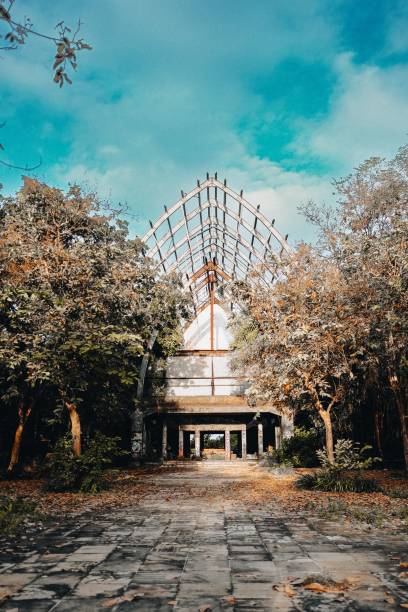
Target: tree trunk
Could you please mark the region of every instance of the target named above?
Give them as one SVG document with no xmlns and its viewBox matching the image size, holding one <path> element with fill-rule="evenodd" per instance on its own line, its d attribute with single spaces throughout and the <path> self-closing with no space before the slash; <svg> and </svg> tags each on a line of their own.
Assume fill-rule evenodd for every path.
<svg viewBox="0 0 408 612">
<path fill-rule="evenodd" d="M 334 452 L 333 433 L 331 417 L 330 412 L 326 410 L 320 410 L 319 413 L 323 421 L 325 426 L 326 442 L 326 451 L 328 460 L 332 465 L 334 462 Z"/>
<path fill-rule="evenodd" d="M 378 406 L 374 406 L 373 412 L 374 430 L 375 437 L 377 448 L 381 456 L 382 458 L 383 456 L 383 452 L 382 445 L 381 436 L 380 415 L 378 407 Z"/>
<path fill-rule="evenodd" d="M 65 405 L 69 413 L 71 425 L 72 442 L 72 446 L 74 454 L 78 456 L 81 454 L 81 427 L 80 418 L 77 410 L 75 405 L 69 402 L 65 402 Z"/>
<path fill-rule="evenodd" d="M 401 427 L 401 431 L 403 446 L 405 469 L 408 470 L 408 415 L 406 406 L 404 401 L 402 395 L 399 383 L 398 376 L 394 373 L 390 373 L 389 378 L 390 385 L 393 392 L 400 420 Z"/>
<path fill-rule="evenodd" d="M 24 409 L 24 403 L 20 402 L 18 409 L 18 419 L 19 419 L 15 434 L 12 448 L 11 452 L 10 461 L 8 466 L 7 471 L 10 475 L 14 470 L 15 466 L 17 465 L 19 461 L 22 438 L 26 422 L 30 415 L 32 409 L 32 405 L 28 405 L 26 409 Z"/>
</svg>

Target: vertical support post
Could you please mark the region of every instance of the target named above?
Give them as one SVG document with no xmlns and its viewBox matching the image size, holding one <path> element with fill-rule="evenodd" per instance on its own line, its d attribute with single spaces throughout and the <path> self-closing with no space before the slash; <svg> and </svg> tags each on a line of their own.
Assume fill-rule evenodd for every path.
<svg viewBox="0 0 408 612">
<path fill-rule="evenodd" d="M 258 458 L 259 458 L 263 455 L 264 451 L 263 442 L 263 425 L 262 423 L 258 423 Z"/>
<path fill-rule="evenodd" d="M 245 460 L 247 459 L 247 444 L 246 427 L 242 430 L 241 434 L 242 448 L 242 459 Z"/>
<path fill-rule="evenodd" d="M 162 455 L 163 459 L 167 459 L 167 424 L 164 420 L 163 424 L 162 437 Z"/>
<path fill-rule="evenodd" d="M 230 432 L 229 430 L 225 430 L 224 437 L 225 435 L 225 459 L 227 460 L 231 460 L 231 449 L 230 436 Z"/>
<path fill-rule="evenodd" d="M 184 456 L 184 432 L 179 425 L 179 443 L 178 456 L 179 458 L 183 458 Z"/>
<path fill-rule="evenodd" d="M 214 286 L 213 282 L 210 282 L 210 348 L 212 352 L 214 349 Z"/>
<path fill-rule="evenodd" d="M 138 465 L 142 462 L 147 449 L 146 442 L 146 437 L 144 434 L 144 422 L 142 404 L 145 378 L 151 353 L 158 334 L 158 330 L 154 330 L 148 342 L 146 351 L 142 359 L 136 393 L 137 404 L 131 418 L 131 450 L 133 462 L 134 465 Z"/>
<path fill-rule="evenodd" d="M 275 448 L 277 451 L 280 447 L 281 445 L 281 428 L 280 426 L 276 426 L 275 429 Z"/>
<path fill-rule="evenodd" d="M 281 430 L 282 438 L 289 438 L 293 436 L 294 430 L 294 422 L 293 415 L 285 415 L 284 413 L 281 417 Z"/>
<path fill-rule="evenodd" d="M 195 435 L 195 455 L 198 459 L 201 455 L 200 440 L 200 430 L 198 429 L 196 429 L 194 433 Z"/>
<path fill-rule="evenodd" d="M 134 465 L 140 465 L 143 457 L 143 414 L 139 405 L 133 413 L 131 419 L 131 429 L 132 433 L 131 438 L 131 447 L 132 457 Z"/>
</svg>

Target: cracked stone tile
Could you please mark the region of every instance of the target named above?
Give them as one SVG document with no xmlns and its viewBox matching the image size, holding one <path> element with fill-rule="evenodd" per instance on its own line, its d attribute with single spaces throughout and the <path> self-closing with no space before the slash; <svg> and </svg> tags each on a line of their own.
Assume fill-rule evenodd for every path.
<svg viewBox="0 0 408 612">
<path fill-rule="evenodd" d="M 177 584 L 167 585 L 169 584 L 142 584 L 130 582 L 128 589 L 124 592 L 124 596 L 129 595 L 135 600 L 147 598 L 164 599 L 175 600 L 177 589 Z"/>
<path fill-rule="evenodd" d="M 69 562 L 65 561 L 59 563 L 47 570 L 49 574 L 56 573 L 61 573 L 59 572 L 86 574 L 98 561 L 79 561 L 74 560 Z"/>
<path fill-rule="evenodd" d="M 230 574 L 227 572 L 223 572 L 221 575 L 219 571 L 210 570 L 204 571 L 191 571 L 187 570 L 183 572 L 181 579 L 181 584 L 190 583 L 198 583 L 202 585 L 207 583 L 212 584 L 218 583 L 220 586 L 221 584 L 227 588 L 230 586 Z"/>
<path fill-rule="evenodd" d="M 211 606 L 211 612 L 216 612 L 231 611 L 234 609 L 234 605 L 229 597 L 225 598 L 220 598 L 209 596 L 197 598 L 182 597 L 178 598 L 176 605 L 174 608 L 174 612 L 197 612 L 201 606 L 202 607 L 206 605 Z"/>
<path fill-rule="evenodd" d="M 113 596 L 118 594 L 122 589 L 126 588 L 130 581 L 130 578 L 121 578 L 117 579 L 94 576 L 88 576 L 81 580 L 74 590 L 73 595 L 81 598 L 88 597 L 93 597 L 102 595 L 107 596 Z"/>
<path fill-rule="evenodd" d="M 0 574 L 0 600 L 4 598 L 12 595 L 29 583 L 33 581 L 39 574 L 19 573 L 11 573 L 9 574 Z"/>
<path fill-rule="evenodd" d="M 0 609 L 10 612 L 46 612 L 54 608 L 56 602 L 53 600 L 40 600 L 36 599 L 32 600 L 19 600 L 11 599 L 4 604 Z"/>
<path fill-rule="evenodd" d="M 230 584 L 225 582 L 200 583 L 190 582 L 191 583 L 181 582 L 178 593 L 179 598 L 185 598 L 213 596 L 226 596 L 230 594 L 231 590 Z"/>
<path fill-rule="evenodd" d="M 102 608 L 103 599 L 92 597 L 88 598 L 65 598 L 58 602 L 52 612 L 73 612 L 95 612 L 99 610 L 109 610 L 113 608 Z"/>
</svg>

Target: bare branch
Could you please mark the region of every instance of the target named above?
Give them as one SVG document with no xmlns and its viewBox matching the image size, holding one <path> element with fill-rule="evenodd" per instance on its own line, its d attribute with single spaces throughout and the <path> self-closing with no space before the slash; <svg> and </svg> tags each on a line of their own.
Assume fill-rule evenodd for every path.
<svg viewBox="0 0 408 612">
<path fill-rule="evenodd" d="M 42 163 L 41 159 L 36 165 L 32 166 L 31 167 L 27 165 L 23 166 L 19 166 L 17 165 L 11 164 L 2 160 L 0 160 L 0 164 L 8 168 L 20 170 L 28 172 L 28 171 L 32 171 L 40 167 Z"/>
<path fill-rule="evenodd" d="M 30 18 L 26 17 L 23 22 L 13 19 L 11 11 L 15 0 L 10 0 L 7 9 L 4 0 L 0 0 L 0 21 L 6 22 L 9 30 L 4 36 L 0 35 L 5 40 L 5 44 L 0 49 L 4 51 L 13 51 L 25 43 L 29 35 L 44 39 L 53 42 L 57 47 L 54 59 L 53 70 L 54 72 L 53 79 L 55 83 L 62 87 L 65 83 L 72 84 L 72 81 L 67 72 L 68 67 L 75 71 L 77 67 L 77 52 L 84 50 L 91 50 L 92 48 L 83 38 L 77 39 L 82 23 L 78 20 L 76 28 L 73 33 L 71 29 L 62 21 L 55 26 L 56 31 L 56 35 L 49 35 L 38 31 L 34 28 Z"/>
</svg>

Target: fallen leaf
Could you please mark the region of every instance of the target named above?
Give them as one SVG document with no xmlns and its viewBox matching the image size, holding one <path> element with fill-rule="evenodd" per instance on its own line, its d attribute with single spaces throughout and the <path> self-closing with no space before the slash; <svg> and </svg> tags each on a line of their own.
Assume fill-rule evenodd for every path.
<svg viewBox="0 0 408 612">
<path fill-rule="evenodd" d="M 325 585 L 323 585 L 317 582 L 311 582 L 313 583 L 304 584 L 303 587 L 305 589 L 318 592 L 338 592 L 338 588 L 333 591 L 333 588 Z"/>
<path fill-rule="evenodd" d="M 283 585 L 273 585 L 273 589 L 282 593 L 288 597 L 292 597 L 296 595 L 295 591 L 290 584 L 286 583 Z"/>
<path fill-rule="evenodd" d="M 130 592 L 124 595 L 109 599 L 104 601 L 102 604 L 103 607 L 112 607 L 126 601 L 133 601 L 134 598 L 136 594 L 136 591 L 130 591 Z"/>
<path fill-rule="evenodd" d="M 231 604 L 235 604 L 236 602 L 236 598 L 234 596 L 230 595 L 231 596 L 226 596 L 222 598 L 222 600 L 223 602 Z"/>
<path fill-rule="evenodd" d="M 290 586 L 292 585 L 286 584 L 284 588 L 284 594 L 288 596 L 288 597 L 292 597 L 296 595 L 296 594 L 295 590 Z"/>
<path fill-rule="evenodd" d="M 350 587 L 350 582 L 346 581 L 340 583 L 332 582 L 328 582 L 327 584 L 323 584 L 317 581 L 310 582 L 304 582 L 302 585 L 304 589 L 309 590 L 316 592 L 336 593 L 340 593 L 346 590 Z"/>
<path fill-rule="evenodd" d="M 4 599 L 12 594 L 12 592 L 10 589 L 6 588 L 0 588 L 0 600 L 3 599 Z"/>
</svg>

